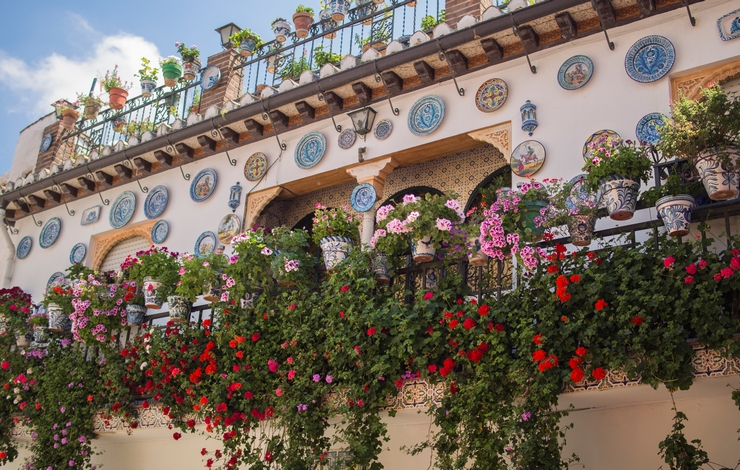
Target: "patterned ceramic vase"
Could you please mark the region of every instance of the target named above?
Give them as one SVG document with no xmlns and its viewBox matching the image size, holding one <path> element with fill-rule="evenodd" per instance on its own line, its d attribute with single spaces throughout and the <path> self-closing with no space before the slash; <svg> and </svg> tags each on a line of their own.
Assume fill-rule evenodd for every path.
<svg viewBox="0 0 740 470">
<path fill-rule="evenodd" d="M 661 217 L 669 235 L 675 237 L 688 235 L 691 222 L 691 212 L 695 204 L 694 198 L 689 195 L 683 194 L 675 196 L 666 196 L 660 199 L 656 203 L 656 208 L 660 217 Z"/>
<path fill-rule="evenodd" d="M 48 342 L 49 338 L 49 332 L 47 327 L 42 325 L 33 325 L 33 341 L 37 343 L 44 343 Z"/>
<path fill-rule="evenodd" d="M 201 69 L 201 63 L 199 59 L 195 59 L 187 62 L 183 62 L 183 78 L 186 80 L 191 81 L 195 79 Z"/>
<path fill-rule="evenodd" d="M 320 24 L 322 31 L 324 33 L 324 38 L 329 39 L 334 39 L 336 36 L 336 32 L 327 32 L 337 27 L 337 22 L 333 19 L 331 10 L 328 8 L 321 10 L 319 16 L 321 21 Z"/>
<path fill-rule="evenodd" d="M 527 231 L 531 231 L 538 241 L 544 234 L 544 227 L 538 225 L 536 221 L 538 217 L 541 217 L 541 209 L 548 205 L 548 201 L 532 201 L 524 204 L 524 211 L 523 216 L 520 220 L 521 228 Z"/>
<path fill-rule="evenodd" d="M 157 84 L 155 80 L 147 79 L 140 80 L 141 90 L 141 95 L 146 98 L 150 97 L 156 88 Z"/>
<path fill-rule="evenodd" d="M 242 309 L 253 308 L 258 298 L 262 294 L 263 290 L 258 288 L 254 292 L 246 293 L 244 297 L 240 301 L 240 305 Z"/>
<path fill-rule="evenodd" d="M 568 223 L 569 230 L 572 244 L 576 246 L 589 246 L 592 240 L 595 224 L 597 219 L 596 215 L 572 215 Z"/>
<path fill-rule="evenodd" d="M 220 285 L 211 283 L 204 286 L 203 299 L 209 302 L 217 302 L 220 300 L 221 292 Z"/>
<path fill-rule="evenodd" d="M 255 38 L 250 37 L 244 39 L 240 42 L 239 47 L 240 55 L 247 57 L 251 56 L 254 51 L 256 47 L 256 42 Z"/>
<path fill-rule="evenodd" d="M 387 285 L 390 281 L 389 271 L 387 265 L 387 255 L 383 253 L 374 253 L 372 260 L 373 272 L 374 270 L 376 281 L 380 284 Z"/>
<path fill-rule="evenodd" d="M 50 303 L 47 308 L 48 324 L 49 331 L 56 332 L 63 332 L 71 328 L 71 322 L 68 316 L 63 312 L 62 307 L 54 303 Z"/>
<path fill-rule="evenodd" d="M 184 298 L 180 296 L 168 296 L 167 301 L 169 309 L 169 320 L 175 322 L 188 322 L 190 318 L 191 304 Z"/>
<path fill-rule="evenodd" d="M 334 21 L 339 22 L 343 21 L 350 8 L 350 4 L 345 0 L 330 0 L 327 4 L 327 9 L 329 9 L 331 13 L 331 17 Z"/>
<path fill-rule="evenodd" d="M 737 169 L 737 164 L 740 157 L 738 149 L 734 148 L 730 148 L 720 153 L 715 149 L 709 150 L 701 153 L 695 163 L 697 169 L 710 199 L 715 200 L 726 200 L 738 195 L 740 187 L 740 174 Z M 729 165 L 720 162 L 720 158 L 727 158 Z"/>
<path fill-rule="evenodd" d="M 6 318 L 4 315 L 0 314 L 0 335 L 5 335 L 8 331 L 8 323 Z"/>
<path fill-rule="evenodd" d="M 158 309 L 162 307 L 162 302 L 156 299 L 157 289 L 161 286 L 161 282 L 158 280 L 154 280 L 148 277 L 144 279 L 143 286 L 144 300 L 146 308 Z"/>
<path fill-rule="evenodd" d="M 351 238 L 338 236 L 329 236 L 321 239 L 319 244 L 321 248 L 325 265 L 327 270 L 331 270 L 345 259 L 352 248 L 353 242 Z"/>
<path fill-rule="evenodd" d="M 30 332 L 25 332 L 24 334 L 18 333 L 15 334 L 16 341 L 16 345 L 20 348 L 27 348 L 30 344 L 30 343 L 33 338 L 32 332 L 28 331 Z"/>
<path fill-rule="evenodd" d="M 621 221 L 630 219 L 633 217 L 637 202 L 637 198 L 640 186 L 640 182 L 620 175 L 612 175 L 602 180 L 601 185 L 602 196 L 611 219 Z"/>
<path fill-rule="evenodd" d="M 141 305 L 128 304 L 126 307 L 127 317 L 127 324 L 130 326 L 135 326 L 140 327 L 143 323 L 146 315 L 147 309 L 145 306 Z"/>
<path fill-rule="evenodd" d="M 417 240 L 412 240 L 411 249 L 414 261 L 418 263 L 429 262 L 433 260 L 436 253 L 436 249 L 433 245 L 430 234 Z"/>
<path fill-rule="evenodd" d="M 273 31 L 278 42 L 283 43 L 287 40 L 287 36 L 291 33 L 292 27 L 288 22 L 284 21 L 278 21 L 272 24 Z"/>
</svg>

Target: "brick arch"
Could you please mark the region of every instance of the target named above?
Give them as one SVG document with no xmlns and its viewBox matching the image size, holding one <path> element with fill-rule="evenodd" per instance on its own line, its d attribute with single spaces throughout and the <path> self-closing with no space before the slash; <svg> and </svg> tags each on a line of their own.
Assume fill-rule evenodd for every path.
<svg viewBox="0 0 740 470">
<path fill-rule="evenodd" d="M 151 234 L 151 230 L 157 220 L 153 220 L 125 229 L 120 229 L 108 234 L 101 234 L 93 237 L 92 244 L 92 269 L 98 270 L 106 256 L 114 246 L 123 241 L 133 237 L 143 237 L 152 244 Z"/>
<path fill-rule="evenodd" d="M 733 78 L 740 76 L 740 59 L 731 62 L 717 65 L 671 79 L 672 97 L 673 100 L 677 100 L 680 94 L 683 94 L 686 98 L 693 99 L 699 98 L 701 89 L 705 87 L 710 83 L 721 83 Z"/>
</svg>

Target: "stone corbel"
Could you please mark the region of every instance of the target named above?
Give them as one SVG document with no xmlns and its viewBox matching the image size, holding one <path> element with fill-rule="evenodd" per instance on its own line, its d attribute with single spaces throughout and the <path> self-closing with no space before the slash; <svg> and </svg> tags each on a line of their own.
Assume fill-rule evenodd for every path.
<svg viewBox="0 0 740 470">
<path fill-rule="evenodd" d="M 478 130 L 468 133 L 469 136 L 475 140 L 487 143 L 493 146 L 503 154 L 505 160 L 507 160 L 511 154 L 511 138 L 512 132 L 511 121 L 499 124 L 491 127 Z"/>
<path fill-rule="evenodd" d="M 392 158 L 389 158 L 368 162 L 361 165 L 346 169 L 348 174 L 355 178 L 358 184 L 365 183 L 371 184 L 375 189 L 378 199 L 382 198 L 386 179 L 389 174 L 398 166 L 398 162 Z M 369 244 L 374 231 L 375 215 L 374 211 L 370 210 L 362 214 L 363 218 L 361 230 L 361 241 L 363 245 Z"/>
<path fill-rule="evenodd" d="M 282 188 L 278 186 L 249 194 L 245 208 L 244 225 L 243 230 L 251 229 L 264 208 L 282 192 Z"/>
</svg>

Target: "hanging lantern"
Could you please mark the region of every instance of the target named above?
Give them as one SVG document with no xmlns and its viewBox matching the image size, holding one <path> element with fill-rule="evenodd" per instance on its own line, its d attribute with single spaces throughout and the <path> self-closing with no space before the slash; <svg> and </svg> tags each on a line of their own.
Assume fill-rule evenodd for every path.
<svg viewBox="0 0 740 470">
<path fill-rule="evenodd" d="M 230 194 L 229 198 L 228 205 L 232 210 L 234 213 L 236 209 L 240 204 L 241 200 L 242 188 L 238 181 L 236 184 L 230 187 Z"/>
<path fill-rule="evenodd" d="M 523 131 L 528 132 L 528 136 L 532 136 L 533 132 L 538 126 L 536 114 L 536 105 L 532 104 L 528 99 L 525 104 L 521 106 L 520 110 L 522 122 L 522 126 L 521 127 Z"/>
</svg>

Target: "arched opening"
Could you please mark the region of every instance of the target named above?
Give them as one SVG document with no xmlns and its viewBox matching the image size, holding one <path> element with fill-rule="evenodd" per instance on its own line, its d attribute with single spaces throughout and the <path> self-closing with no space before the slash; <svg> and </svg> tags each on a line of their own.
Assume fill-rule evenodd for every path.
<svg viewBox="0 0 740 470">
<path fill-rule="evenodd" d="M 496 196 L 496 190 L 506 187 L 511 187 L 512 182 L 511 175 L 511 167 L 508 165 L 500 168 L 489 175 L 479 183 L 473 191 L 465 206 L 466 213 L 474 207 L 479 207 L 484 200 L 489 204 L 495 200 Z"/>
<path fill-rule="evenodd" d="M 98 270 L 102 272 L 109 271 L 118 271 L 121 265 L 128 255 L 134 256 L 138 251 L 147 250 L 151 245 L 150 241 L 142 236 L 133 236 L 119 242 L 110 249 L 106 254 L 100 265 Z"/>
</svg>

